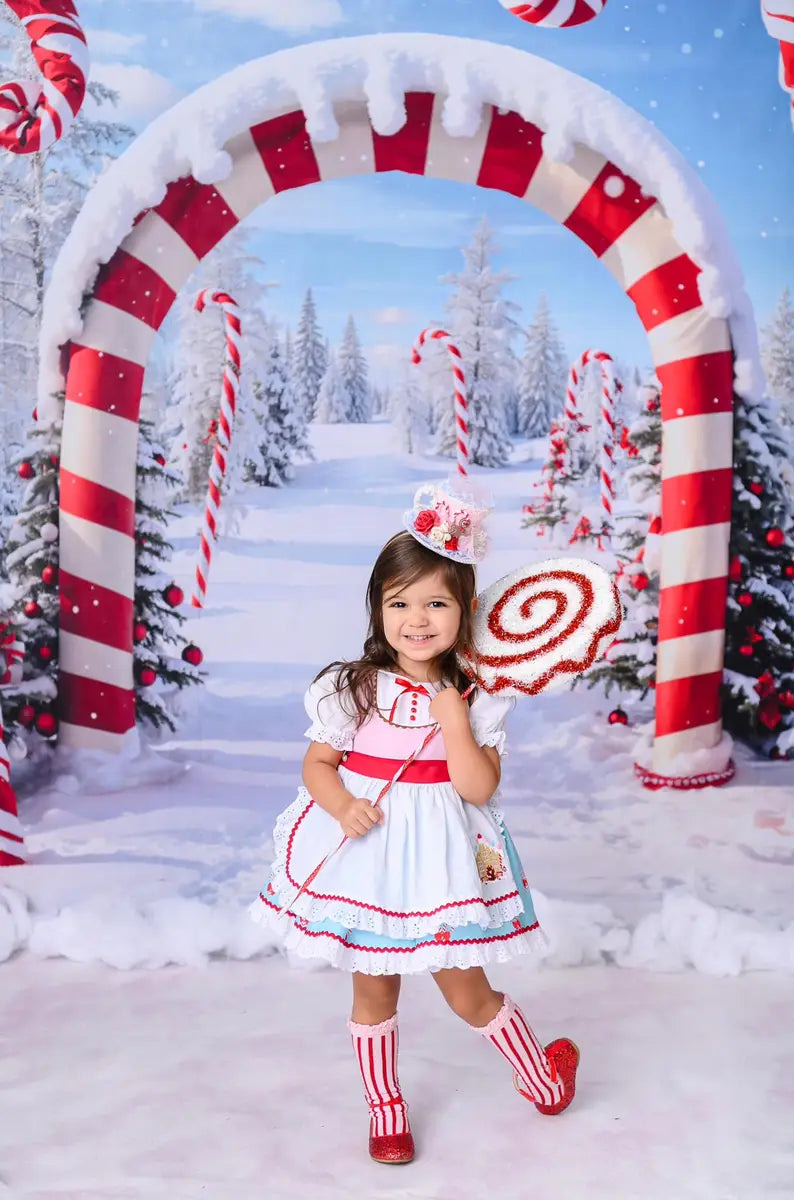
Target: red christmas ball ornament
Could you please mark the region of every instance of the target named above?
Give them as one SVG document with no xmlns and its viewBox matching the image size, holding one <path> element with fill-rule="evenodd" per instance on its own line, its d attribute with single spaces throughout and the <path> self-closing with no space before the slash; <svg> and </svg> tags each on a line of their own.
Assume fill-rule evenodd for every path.
<svg viewBox="0 0 794 1200">
<path fill-rule="evenodd" d="M 42 570 L 41 576 L 42 582 L 49 586 L 54 584 L 57 580 L 57 568 L 52 564 L 47 564 Z"/>
<path fill-rule="evenodd" d="M 161 466 L 165 466 L 166 462 L 165 456 L 159 453 L 154 455 L 154 460 L 157 464 Z"/>
<path fill-rule="evenodd" d="M 786 578 L 790 579 L 794 579 L 794 564 L 787 564 L 784 568 L 784 574 Z"/>
<path fill-rule="evenodd" d="M 783 530 L 778 527 L 771 527 L 766 534 L 766 541 L 769 546 L 775 548 L 779 548 L 785 542 L 785 535 Z"/>
<path fill-rule="evenodd" d="M 741 581 L 743 570 L 740 558 L 738 556 L 734 556 L 730 561 L 729 570 L 729 576 L 732 582 L 736 582 Z"/>
<path fill-rule="evenodd" d="M 45 643 L 39 647 L 37 652 L 40 658 L 45 662 L 50 662 L 54 656 L 54 648 L 49 644 Z"/>
<path fill-rule="evenodd" d="M 203 662 L 203 653 L 199 647 L 192 643 L 187 645 L 183 648 L 181 656 L 183 660 L 187 662 L 191 665 L 197 667 Z"/>
<path fill-rule="evenodd" d="M 18 714 L 18 721 L 23 727 L 28 728 L 33 725 L 36 715 L 34 707 L 29 704 L 25 704 L 20 707 Z"/>
<path fill-rule="evenodd" d="M 778 697 L 780 703 L 785 707 L 789 709 L 794 708 L 794 693 L 788 690 L 787 690 L 780 693 Z"/>
<path fill-rule="evenodd" d="M 656 515 L 650 523 L 648 531 L 649 535 L 660 535 L 662 531 L 662 524 L 661 517 L 657 516 Z"/>
<path fill-rule="evenodd" d="M 753 602 L 753 596 L 747 592 L 742 592 L 737 597 L 738 603 L 743 607 L 749 607 Z"/>
<path fill-rule="evenodd" d="M 170 607 L 175 608 L 182 604 L 184 600 L 184 594 L 183 590 L 173 583 L 164 590 L 162 594 L 165 601 Z"/>
<path fill-rule="evenodd" d="M 757 496 L 761 496 L 764 492 L 764 488 L 763 484 L 757 481 L 755 481 L 749 484 L 749 489 L 753 494 Z"/>
<path fill-rule="evenodd" d="M 609 712 L 608 720 L 611 725 L 628 725 L 628 716 L 625 711 L 619 707 Z"/>
<path fill-rule="evenodd" d="M 24 461 L 19 464 L 17 471 L 19 477 L 24 480 L 29 480 L 33 478 L 35 474 L 35 471 L 32 464 L 28 461 Z"/>
<path fill-rule="evenodd" d="M 37 423 L 38 417 L 38 410 L 36 406 L 32 411 L 32 420 Z"/>
<path fill-rule="evenodd" d="M 30 600 L 25 603 L 23 610 L 26 617 L 30 618 L 34 618 L 40 615 L 42 610 L 35 600 Z"/>
<path fill-rule="evenodd" d="M 745 657 L 749 657 L 753 655 L 754 651 L 752 646 L 746 644 L 739 647 L 739 653 Z"/>
<path fill-rule="evenodd" d="M 50 462 L 53 466 L 57 466 L 59 461 L 57 455 L 53 454 L 54 455 L 50 455 Z"/>
<path fill-rule="evenodd" d="M 151 667 L 142 667 L 138 674 L 139 683 L 144 687 L 148 687 L 154 684 L 157 678 L 156 672 Z"/>
<path fill-rule="evenodd" d="M 639 591 L 644 591 L 649 585 L 649 577 L 643 572 L 641 572 L 632 576 L 630 582 L 635 589 Z"/>
<path fill-rule="evenodd" d="M 40 734 L 45 737 L 50 737 L 54 735 L 57 729 L 57 719 L 52 713 L 46 712 L 41 712 L 35 720 L 35 727 Z"/>
<path fill-rule="evenodd" d="M 149 631 L 148 626 L 141 622 L 139 622 L 134 625 L 133 632 L 134 641 L 137 643 L 141 643 L 148 637 Z"/>
</svg>

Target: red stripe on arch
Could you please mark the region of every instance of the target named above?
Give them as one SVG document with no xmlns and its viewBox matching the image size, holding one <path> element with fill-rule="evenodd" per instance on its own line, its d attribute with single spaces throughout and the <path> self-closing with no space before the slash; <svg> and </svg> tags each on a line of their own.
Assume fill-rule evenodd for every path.
<svg viewBox="0 0 794 1200">
<path fill-rule="evenodd" d="M 394 135 L 382 135 L 373 129 L 372 135 L 375 169 L 377 173 L 396 171 L 419 175 L 425 174 L 435 95 L 431 93 L 408 93 L 405 97 L 406 122 Z"/>
<path fill-rule="evenodd" d="M 95 298 L 134 316 L 152 328 L 158 330 L 177 296 L 171 288 L 153 269 L 124 250 L 118 249 L 112 258 L 100 271 L 94 294 Z"/>
<path fill-rule="evenodd" d="M 306 116 L 300 109 L 269 120 L 251 128 L 251 134 L 276 193 L 286 191 L 320 181 L 320 173 L 310 138 L 306 130 Z"/>
<path fill-rule="evenodd" d="M 489 131 L 477 182 L 478 186 L 497 190 L 523 197 L 542 158 L 543 152 L 542 143 L 543 131 L 515 112 L 502 113 L 493 108 Z"/>
<path fill-rule="evenodd" d="M 722 670 L 658 683 L 655 689 L 656 711 L 656 737 L 679 733 L 716 722 L 720 717 L 720 691 L 722 680 Z"/>
<path fill-rule="evenodd" d="M 640 184 L 609 161 L 602 169 L 574 210 L 563 224 L 577 236 L 600 258 L 625 231 L 656 203 L 656 198 L 643 195 Z M 606 191 L 607 182 L 621 187 L 620 195 L 612 196 Z"/>
<path fill-rule="evenodd" d="M 724 628 L 727 591 L 727 576 L 722 576 L 661 588 L 660 596 L 658 638 L 660 642 L 678 637 L 689 636 Z"/>
<path fill-rule="evenodd" d="M 145 367 L 108 353 L 77 345 L 71 345 L 69 351 L 69 362 L 66 389 L 66 400 L 136 422 L 139 414 Z"/>
<path fill-rule="evenodd" d="M 60 671 L 58 706 L 60 718 L 74 725 L 97 729 L 107 733 L 124 734 L 135 725 L 135 697 L 132 687 L 127 689 L 67 672 Z"/>
<path fill-rule="evenodd" d="M 135 503 L 126 496 L 102 485 L 93 482 L 62 467 L 60 473 L 60 508 L 66 513 L 134 538 L 135 520 Z"/>
<path fill-rule="evenodd" d="M 212 186 L 200 184 L 192 177 L 186 177 L 168 185 L 165 198 L 154 210 L 182 239 L 198 258 L 202 258 L 238 224 L 237 218 L 224 198 Z"/>
<path fill-rule="evenodd" d="M 18 865 L 25 865 L 25 859 L 13 854 L 8 850 L 2 848 L 0 844 L 0 867 L 8 867 Z M 4 831 L 0 831 L 0 839 L 4 838 L 8 838 L 16 843 L 16 839 Z"/>
<path fill-rule="evenodd" d="M 132 599 L 112 590 L 60 570 L 58 579 L 60 598 L 60 628 L 119 650 L 131 652 L 133 648 L 133 633 L 134 607 Z"/>
<path fill-rule="evenodd" d="M 697 281 L 702 269 L 685 253 L 656 268 L 641 278 L 627 290 L 627 295 L 632 299 L 645 329 L 649 331 L 671 318 L 699 307 L 702 302 Z"/>
<path fill-rule="evenodd" d="M 662 503 L 663 525 L 665 535 L 693 528 L 731 522 L 733 468 L 724 469 L 674 476 L 662 480 Z"/>
<path fill-rule="evenodd" d="M 678 360 L 657 367 L 656 372 L 662 388 L 661 399 L 661 413 L 663 421 L 679 417 L 733 411 L 733 393 L 734 371 L 732 350 L 725 350 Z"/>
</svg>

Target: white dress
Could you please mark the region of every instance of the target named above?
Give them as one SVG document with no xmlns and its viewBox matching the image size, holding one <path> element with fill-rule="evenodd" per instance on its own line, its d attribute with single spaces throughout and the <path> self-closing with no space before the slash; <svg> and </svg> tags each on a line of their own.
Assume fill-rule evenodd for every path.
<svg viewBox="0 0 794 1200">
<path fill-rule="evenodd" d="M 274 921 L 284 906 L 285 947 L 302 956 L 323 959 L 335 966 L 368 974 L 407 974 L 443 968 L 483 965 L 529 952 L 543 937 L 536 919 L 524 871 L 494 798 L 482 807 L 463 801 L 449 780 L 443 736 L 438 730 L 399 782 L 390 788 L 380 804 L 385 820 L 360 838 L 348 840 L 295 901 L 296 893 L 321 860 L 338 846 L 343 836 L 339 823 L 313 801 L 304 787 L 277 820 L 274 833 L 275 857 L 269 879 L 250 911 L 255 920 Z M 304 701 L 311 723 L 305 736 L 345 752 L 338 774 L 347 790 L 374 803 L 400 764 L 423 743 L 434 724 L 428 708 L 437 689 L 379 669 L 377 685 L 377 708 L 358 730 L 337 691 L 335 675 L 325 675 L 309 688 Z M 468 713 L 476 743 L 504 752 L 504 722 L 515 701 L 478 691 Z"/>
</svg>

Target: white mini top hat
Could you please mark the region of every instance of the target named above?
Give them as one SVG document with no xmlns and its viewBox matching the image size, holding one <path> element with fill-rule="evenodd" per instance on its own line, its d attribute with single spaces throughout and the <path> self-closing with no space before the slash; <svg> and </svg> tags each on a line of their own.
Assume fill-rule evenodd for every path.
<svg viewBox="0 0 794 1200">
<path fill-rule="evenodd" d="M 488 548 L 488 537 L 483 525 L 485 519 L 494 506 L 491 498 L 466 477 L 462 477 L 424 484 L 415 492 L 413 509 L 404 513 L 404 526 L 419 543 L 441 555 L 462 563 L 477 564 L 484 558 Z"/>
</svg>

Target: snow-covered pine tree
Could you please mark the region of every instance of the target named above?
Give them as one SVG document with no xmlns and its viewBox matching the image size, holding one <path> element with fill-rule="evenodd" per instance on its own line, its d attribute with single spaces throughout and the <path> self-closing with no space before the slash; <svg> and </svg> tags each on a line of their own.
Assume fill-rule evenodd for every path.
<svg viewBox="0 0 794 1200">
<path fill-rule="evenodd" d="M 59 602 L 58 574 L 59 502 L 58 474 L 61 425 L 41 423 L 28 430 L 17 472 L 25 484 L 18 512 L 9 530 L 5 558 L 8 581 L 5 589 L 11 617 L 25 644 L 24 672 L 21 683 L 4 688 L 3 707 L 7 732 L 23 739 L 33 760 L 41 754 L 41 741 L 52 742 L 57 731 L 56 703 L 58 670 Z"/>
<path fill-rule="evenodd" d="M 277 487 L 294 478 L 294 463 L 298 457 L 312 458 L 304 406 L 296 403 L 290 384 L 282 348 L 278 338 L 273 338 L 268 365 L 262 378 L 255 380 L 253 386 L 256 397 L 256 408 L 259 425 L 259 439 L 255 453 L 247 458 L 244 465 L 244 480 L 262 486 Z"/>
<path fill-rule="evenodd" d="M 642 700 L 655 683 L 658 627 L 661 517 L 661 429 L 660 385 L 654 376 L 639 387 L 639 414 L 629 427 L 628 440 L 629 467 L 625 479 L 630 505 L 616 517 L 613 546 L 621 571 L 619 582 L 625 615 L 618 642 L 584 676 L 588 686 L 603 685 L 607 696 L 614 686 Z"/>
<path fill-rule="evenodd" d="M 767 393 L 776 400 L 779 406 L 780 422 L 790 428 L 794 425 L 794 307 L 792 307 L 790 290 L 786 287 L 781 294 L 774 314 L 762 331 L 762 360 L 767 382 Z"/>
<path fill-rule="evenodd" d="M 389 416 L 395 431 L 396 443 L 403 452 L 410 454 L 422 453 L 429 437 L 428 420 L 428 402 L 427 397 L 415 370 L 407 370 L 391 394 Z"/>
<path fill-rule="evenodd" d="M 49 270 L 94 178 L 134 135 L 134 130 L 107 117 L 90 118 L 84 108 L 65 136 L 42 153 L 26 155 L 3 153 L 0 157 L 0 360 L 4 364 L 0 384 L 0 407 L 17 413 L 23 423 L 27 422 L 36 392 L 39 335 L 43 300 Z M 19 21 L 5 13 L 0 26 L 0 77 L 5 79 L 28 78 L 39 79 L 40 73 L 31 55 L 29 39 Z M 110 112 L 118 99 L 117 93 L 96 82 L 88 82 L 88 93 L 103 111 Z"/>
<path fill-rule="evenodd" d="M 315 419 L 316 410 L 319 392 L 327 364 L 327 349 L 318 324 L 316 309 L 311 288 L 309 288 L 304 298 L 298 327 L 289 361 L 289 371 L 296 403 L 303 406 L 307 422 Z"/>
<path fill-rule="evenodd" d="M 469 422 L 470 462 L 487 467 L 501 467 L 507 463 L 511 448 L 506 424 L 504 399 L 515 384 L 515 362 L 511 349 L 511 341 L 517 326 L 510 314 L 517 306 L 503 299 L 501 293 L 505 283 L 514 277 L 508 273 L 493 271 L 493 234 L 485 217 L 475 230 L 470 245 L 463 250 L 464 271 L 443 277 L 442 281 L 452 283 L 456 288 L 447 307 L 450 317 L 448 328 L 461 352 L 466 378 Z M 455 439 L 453 388 L 448 381 L 448 408 L 437 428 L 437 453 L 454 455 Z"/>
<path fill-rule="evenodd" d="M 788 448 L 785 436 L 773 416 L 769 399 L 750 401 L 735 396 L 733 495 L 723 697 L 723 722 L 727 731 L 769 757 L 794 756 L 794 497 L 783 476 Z"/>
<path fill-rule="evenodd" d="M 173 580 L 166 570 L 174 547 L 163 536 L 167 520 L 174 515 L 166 506 L 168 490 L 175 492 L 181 481 L 178 473 L 166 467 L 164 447 L 155 440 L 151 421 L 140 421 L 136 471 L 135 572 L 133 655 L 137 722 L 160 729 L 164 726 L 174 732 L 178 713 L 174 709 L 174 697 L 186 687 L 203 682 L 200 651 L 182 636 L 180 628 L 186 617 L 166 601 L 166 593 Z"/>
<path fill-rule="evenodd" d="M 351 404 L 351 397 L 341 375 L 337 362 L 336 356 L 333 351 L 329 351 L 328 361 L 319 392 L 316 413 L 316 421 L 323 423 L 346 423 Z"/>
<path fill-rule="evenodd" d="M 578 408 L 583 428 L 577 435 L 571 447 L 571 454 L 574 471 L 585 487 L 598 484 L 600 476 L 600 460 L 603 435 L 601 414 L 602 396 L 602 378 L 599 362 L 591 361 L 585 366 L 579 386 Z"/>
<path fill-rule="evenodd" d="M 524 518 L 521 527 L 533 529 L 538 537 L 548 535 L 550 544 L 560 547 L 568 547 L 571 543 L 572 531 L 582 509 L 582 480 L 566 448 L 565 422 L 561 413 L 557 420 L 553 420 L 550 427 L 547 454 L 542 470 L 541 479 L 535 486 L 535 493 L 531 502 L 523 507 Z M 589 540 L 589 533 L 582 539 Z"/>
<path fill-rule="evenodd" d="M 529 439 L 548 435 L 552 422 L 563 411 L 568 370 L 568 359 L 549 310 L 547 296 L 540 295 L 532 322 L 526 332 L 526 347 L 518 370 L 518 432 Z"/>
<path fill-rule="evenodd" d="M 369 421 L 371 416 L 371 397 L 367 362 L 363 354 L 353 316 L 349 315 L 338 352 L 337 363 L 342 381 L 350 398 L 350 407 L 347 420 L 352 423 L 363 423 Z"/>
</svg>

